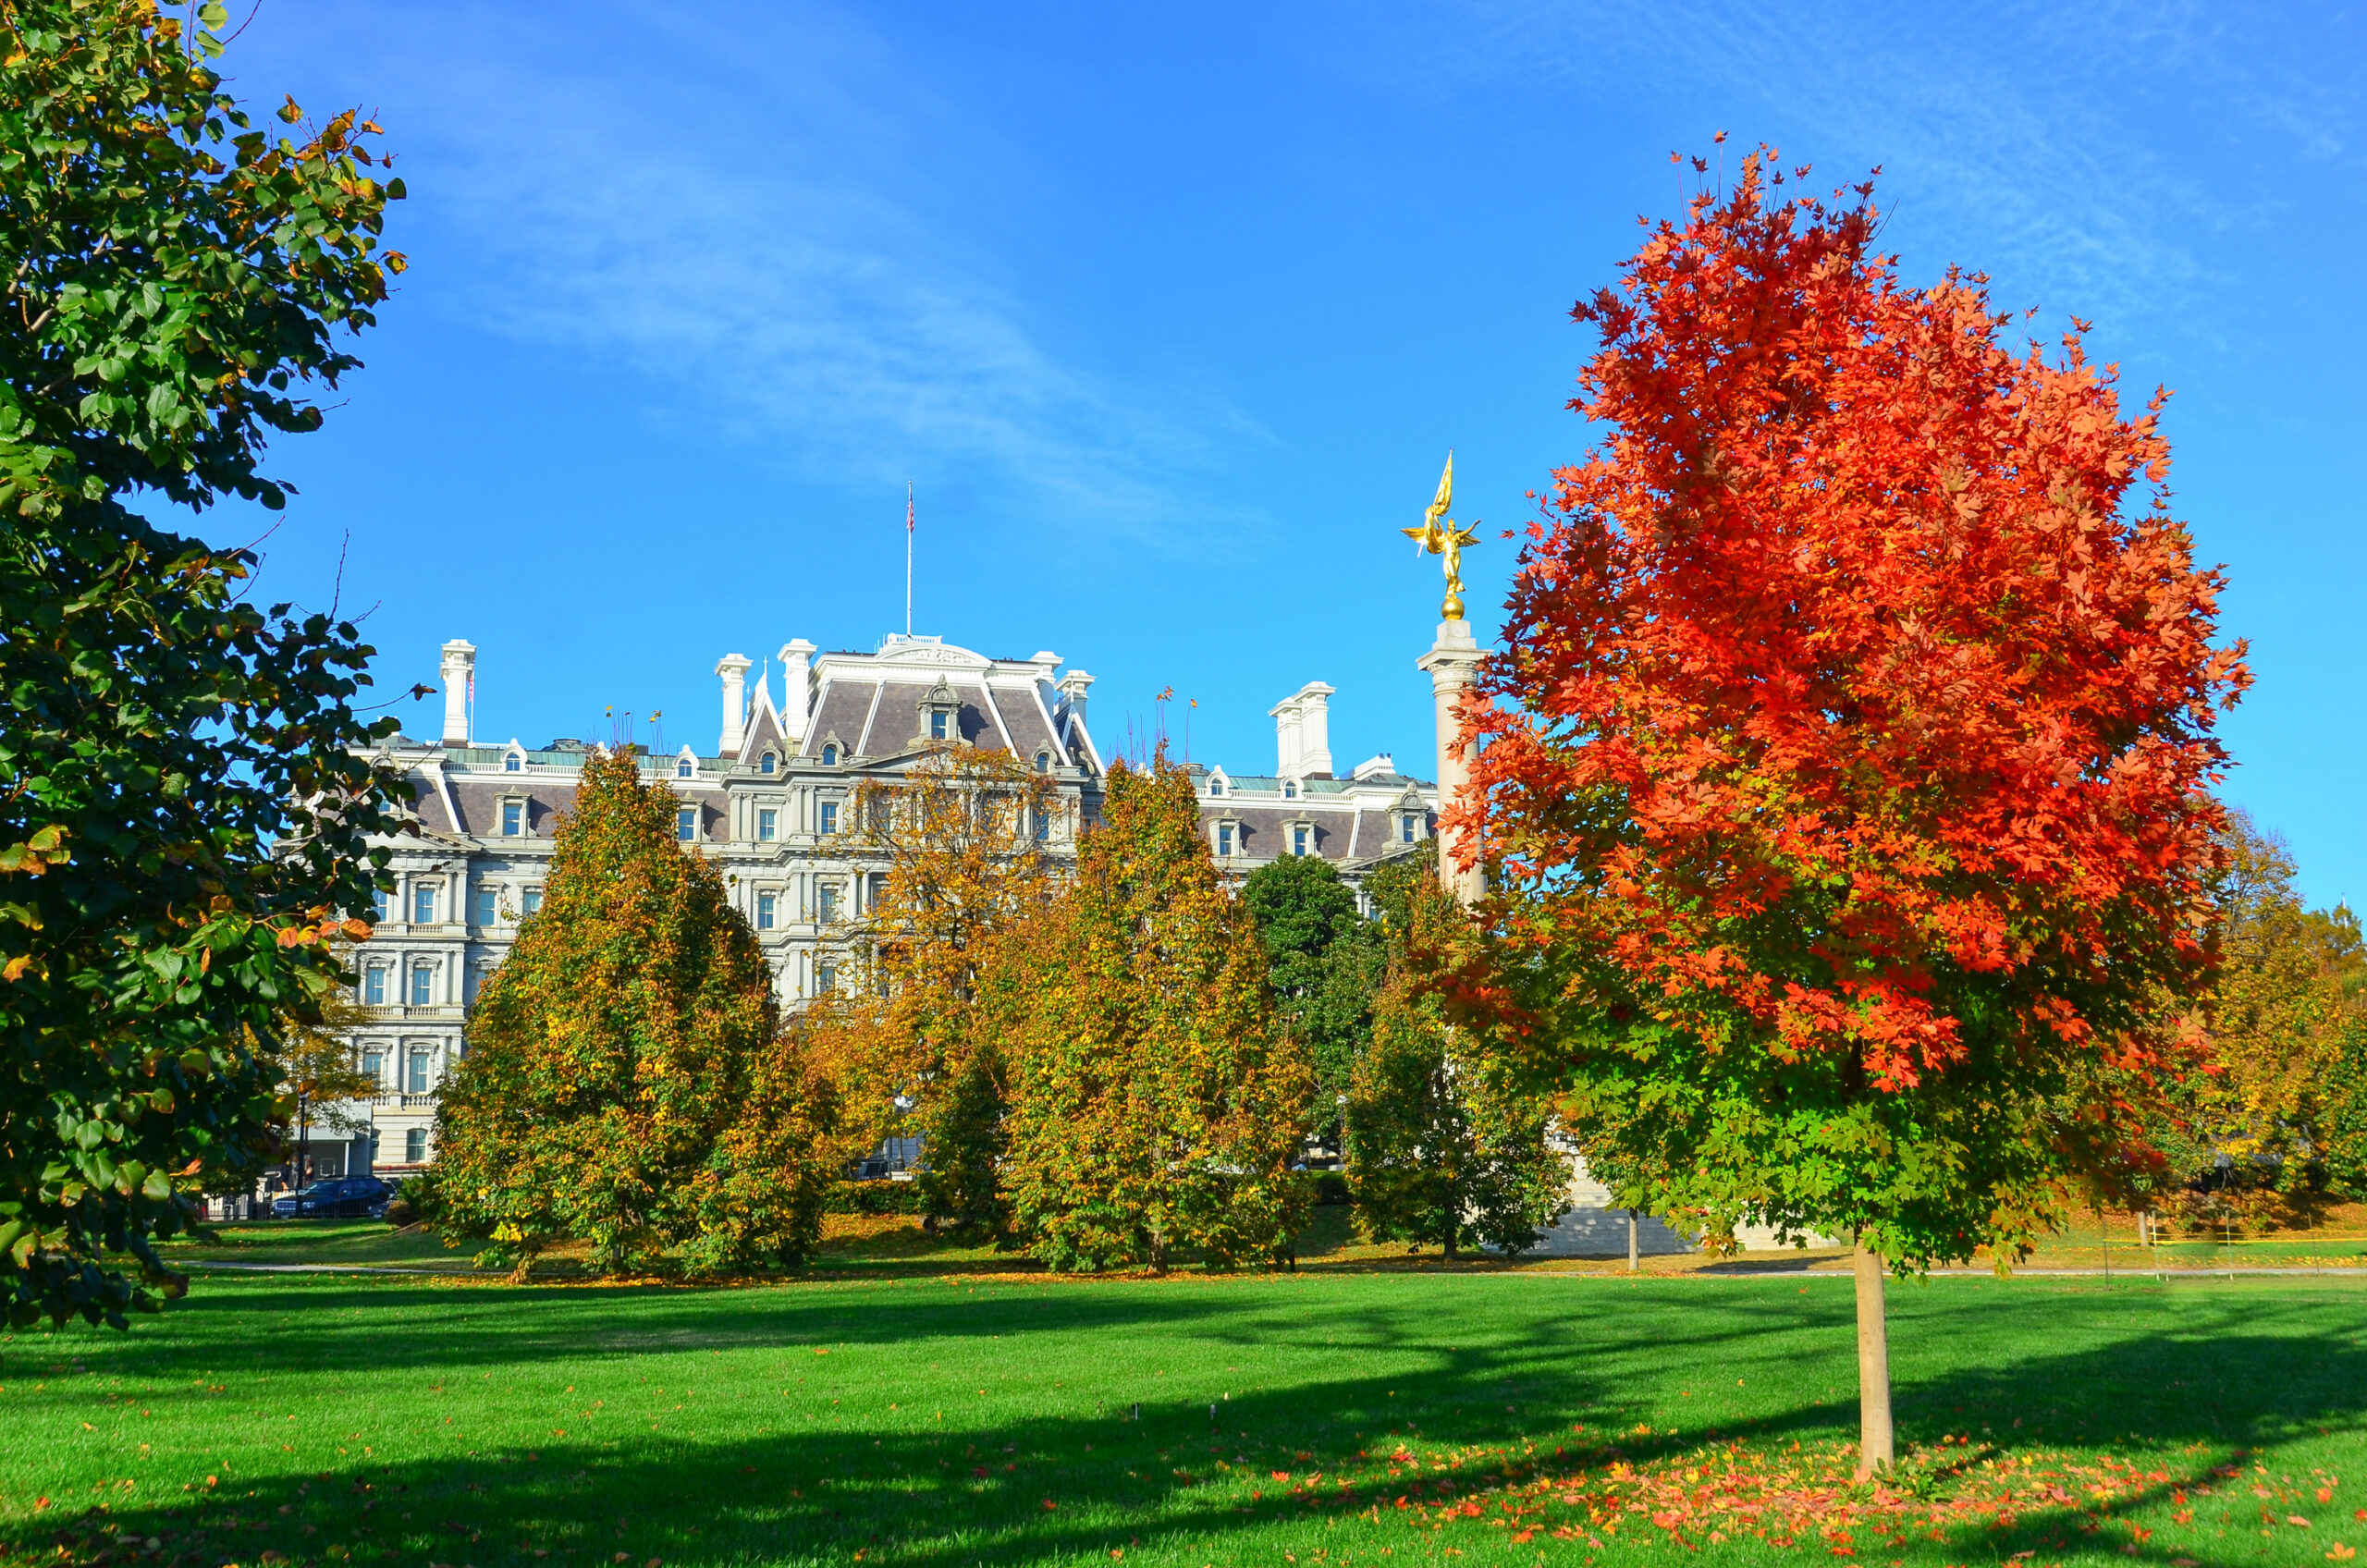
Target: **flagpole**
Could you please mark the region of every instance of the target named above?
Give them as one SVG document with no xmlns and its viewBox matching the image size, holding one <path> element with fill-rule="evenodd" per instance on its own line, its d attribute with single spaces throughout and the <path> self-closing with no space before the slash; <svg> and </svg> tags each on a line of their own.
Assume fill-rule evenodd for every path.
<svg viewBox="0 0 2367 1568">
<path fill-rule="evenodd" d="M 912 599 L 914 515 L 912 484 L 908 482 L 906 587 L 906 634 L 909 639 L 913 631 Z"/>
</svg>

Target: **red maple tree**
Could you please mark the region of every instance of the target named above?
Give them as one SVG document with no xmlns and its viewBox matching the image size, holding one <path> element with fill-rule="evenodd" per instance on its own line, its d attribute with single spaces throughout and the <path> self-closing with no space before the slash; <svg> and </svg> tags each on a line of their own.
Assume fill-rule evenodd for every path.
<svg viewBox="0 0 2367 1568">
<path fill-rule="evenodd" d="M 1723 1229 L 1748 1219 L 1859 1239 L 1861 1334 L 1871 1305 L 1868 1463 L 1888 1458 L 1887 1382 L 1881 1366 L 1881 1270 L 2026 1248 L 2130 1121 L 2116 1092 L 2161 1065 L 2166 1000 L 2191 991 L 2202 964 L 2220 746 L 2213 721 L 2247 681 L 2238 647 L 2214 646 L 2217 572 L 2196 570 L 2187 532 L 2168 513 L 2161 396 L 2125 417 L 2111 370 L 2087 361 L 2078 322 L 2055 355 L 2011 349 L 1978 274 L 1908 288 L 1877 251 L 1870 182 L 1826 200 L 1787 199 L 1771 150 L 1760 151 L 1732 188 L 1651 228 L 1621 281 L 1574 310 L 1601 336 L 1573 403 L 1600 435 L 1588 459 L 1564 471 L 1523 551 L 1503 641 L 1466 720 L 1483 751 L 1455 820 L 1479 829 L 1496 881 L 1498 933 L 1547 975 L 1558 1022 L 1538 1032 L 1570 1079 L 1569 1116 L 1618 1200 Z"/>
</svg>

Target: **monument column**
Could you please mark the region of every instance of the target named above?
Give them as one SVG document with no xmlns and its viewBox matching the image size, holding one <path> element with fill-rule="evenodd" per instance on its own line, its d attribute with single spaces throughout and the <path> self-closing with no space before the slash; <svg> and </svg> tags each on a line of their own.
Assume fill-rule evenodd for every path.
<svg viewBox="0 0 2367 1568">
<path fill-rule="evenodd" d="M 1457 800 L 1469 779 L 1470 754 L 1460 740 L 1459 706 L 1463 693 L 1471 684 L 1483 654 L 1473 636 L 1468 620 L 1458 618 L 1441 622 L 1432 648 L 1417 664 L 1431 676 L 1433 688 L 1438 797 L 1441 811 Z M 1467 871 L 1455 864 L 1464 835 L 1441 828 L 1438 870 L 1442 886 L 1466 907 L 1477 903 L 1485 894 L 1484 877 L 1476 858 Z"/>
<path fill-rule="evenodd" d="M 1442 618 L 1432 648 L 1417 664 L 1432 676 L 1436 738 L 1438 798 L 1441 812 L 1455 802 L 1469 780 L 1471 756 L 1460 739 L 1459 705 L 1464 693 L 1471 685 L 1483 655 L 1465 617 L 1460 562 L 1461 548 L 1474 542 L 1478 522 L 1459 526 L 1447 515 L 1453 496 L 1453 455 L 1450 451 L 1438 488 L 1419 527 L 1403 529 L 1421 552 L 1441 556 L 1447 589 L 1441 606 Z M 1478 902 L 1485 895 L 1485 880 L 1475 855 L 1469 869 L 1458 869 L 1454 861 L 1466 835 L 1441 830 L 1438 868 L 1442 886 L 1466 908 Z"/>
</svg>

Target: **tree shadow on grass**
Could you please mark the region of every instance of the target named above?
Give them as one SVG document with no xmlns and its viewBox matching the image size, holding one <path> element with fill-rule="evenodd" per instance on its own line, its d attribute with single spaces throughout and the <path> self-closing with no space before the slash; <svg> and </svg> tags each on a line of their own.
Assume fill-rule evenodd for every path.
<svg viewBox="0 0 2367 1568">
<path fill-rule="evenodd" d="M 251 1563 L 276 1551 L 300 1563 L 403 1562 L 570 1568 L 657 1557 L 674 1568 L 865 1554 L 908 1563 L 1023 1562 L 1191 1542 L 1193 1551 L 1256 1550 L 1327 1521 L 1380 1544 L 1446 1543 L 1480 1556 L 1508 1538 L 1477 1520 L 1417 1537 L 1396 1500 L 1435 1502 L 1539 1473 L 1664 1464 L 1723 1440 L 1770 1453 L 1852 1433 L 1853 1405 L 1803 1396 L 1822 1377 L 1847 1385 L 1849 1305 L 1843 1293 L 1742 1295 L 1668 1284 L 1640 1288 L 1612 1313 L 1600 1286 L 1482 1320 L 1478 1283 L 1445 1292 L 1410 1285 L 1380 1302 L 1294 1290 L 1021 1288 L 949 1302 L 925 1292 L 513 1291 L 312 1287 L 292 1337 L 257 1340 L 249 1323 L 280 1308 L 252 1302 L 213 1308 L 279 1370 L 453 1367 L 665 1351 L 855 1344 L 892 1347 L 987 1335 L 1096 1336 L 1147 1326 L 1226 1346 L 1291 1342 L 1319 1354 L 1285 1387 L 1225 1389 L 1211 1420 L 1205 1388 L 1144 1390 L 1089 1415 L 1082 1390 L 1061 1409 L 915 1427 L 912 1418 L 784 1413 L 774 1430 L 704 1441 L 633 1432 L 234 1483 L 212 1493 L 115 1493 L 103 1518 L 0 1520 L 0 1545 L 56 1562 Z M 1903 1433 L 2044 1452 L 2139 1441 L 2164 1476 L 2149 1496 L 2196 1484 L 2226 1455 L 2360 1426 L 2367 1412 L 2367 1354 L 2307 1299 L 2247 1296 L 2181 1302 L 2174 1327 L 2086 1325 L 2091 1343 L 2030 1356 L 2034 1327 L 2111 1305 L 2071 1292 L 1900 1292 L 1894 1324 Z M 2108 1553 L 2133 1537 L 2086 1534 L 2095 1517 L 2056 1507 L 1994 1528 L 1893 1544 L 1892 1556 L 1919 1563 L 2024 1550 Z M 155 1339 L 117 1345 L 109 1370 L 161 1379 L 221 1353 Z M 1385 1457 L 1400 1440 L 1422 1450 L 1490 1449 L 1461 1472 L 1392 1473 Z M 441 1313 L 466 1318 L 414 1352 L 362 1354 L 406 1336 L 388 1329 Z M 1701 1371 L 1682 1391 L 1683 1415 L 1670 1414 L 1670 1366 Z M 1770 1378 L 1785 1391 L 1753 1403 L 1748 1388 Z M 1323 1475 L 1313 1502 L 1294 1488 Z"/>
</svg>

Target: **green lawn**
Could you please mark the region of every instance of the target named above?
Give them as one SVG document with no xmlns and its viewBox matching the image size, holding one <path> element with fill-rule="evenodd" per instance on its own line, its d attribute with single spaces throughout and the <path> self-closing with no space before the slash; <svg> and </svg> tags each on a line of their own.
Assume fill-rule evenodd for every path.
<svg viewBox="0 0 2367 1568">
<path fill-rule="evenodd" d="M 420 1227 L 398 1228 L 376 1219 L 290 1219 L 209 1225 L 194 1235 L 178 1236 L 161 1249 L 173 1263 L 220 1262 L 386 1267 L 433 1265 L 441 1268 L 469 1268 L 472 1254 L 447 1248 L 437 1237 Z"/>
<path fill-rule="evenodd" d="M 0 1553 L 27 1563 L 475 1565 L 1031 1562 L 1085 1559 L 1166 1564 L 1624 1562 L 1707 1556 L 1928 1564 L 1986 1562 L 2320 1563 L 2366 1542 L 2367 1291 L 2345 1279 L 2175 1283 L 1956 1279 L 1894 1288 L 1893 1353 L 1915 1494 L 1852 1499 L 1833 1488 L 1855 1427 L 1847 1280 L 1313 1272 L 1260 1279 L 1068 1282 L 951 1276 L 700 1290 L 212 1274 L 176 1309 L 123 1335 L 86 1330 L 0 1337 Z"/>
</svg>

